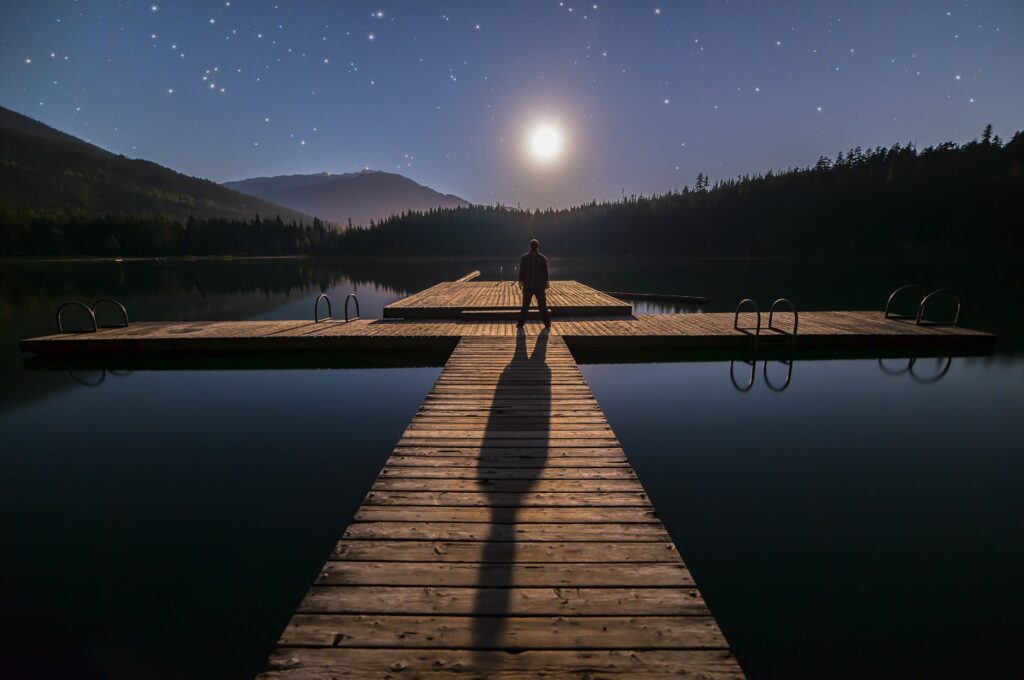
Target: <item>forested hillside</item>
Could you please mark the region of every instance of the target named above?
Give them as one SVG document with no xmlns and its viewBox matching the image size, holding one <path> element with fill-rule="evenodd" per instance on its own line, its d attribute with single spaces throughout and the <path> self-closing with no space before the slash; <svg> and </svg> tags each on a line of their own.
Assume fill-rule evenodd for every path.
<svg viewBox="0 0 1024 680">
<path fill-rule="evenodd" d="M 478 206 L 405 213 L 364 229 L 333 230 L 321 223 L 291 223 L 276 219 L 211 220 L 120 216 L 77 218 L 6 210 L 0 212 L 0 255 L 106 255 L 327 254 L 393 256 L 504 255 L 522 251 L 529 237 L 541 238 L 544 250 L 554 255 L 635 254 L 728 257 L 759 256 L 812 256 L 841 257 L 853 254 L 959 253 L 1024 251 L 1024 133 L 1018 132 L 1006 145 L 986 127 L 981 139 L 962 145 L 948 143 L 920 150 L 909 144 L 864 151 L 858 148 L 819 160 L 814 166 L 709 183 L 702 173 L 695 186 L 660 196 L 635 196 L 613 203 L 592 203 L 563 210 L 526 211 L 499 206 Z"/>
<path fill-rule="evenodd" d="M 616 203 L 593 203 L 566 210 L 526 211 L 487 206 L 405 215 L 387 220 L 372 229 L 348 234 L 343 246 L 348 253 L 427 254 L 489 254 L 523 250 L 526 238 L 540 237 L 545 250 L 559 255 L 636 253 L 705 256 L 780 256 L 902 252 L 918 248 L 993 251 L 1024 247 L 1024 134 L 1019 132 L 1006 145 L 986 127 L 981 140 L 962 145 L 948 143 L 918 151 L 912 144 L 840 153 L 834 159 L 822 158 L 812 167 L 719 181 L 710 186 L 702 173 L 694 186 L 662 196 L 635 196 Z"/>
<path fill-rule="evenodd" d="M 312 218 L 304 213 L 225 188 L 212 181 L 188 176 L 149 161 L 116 155 L 0 106 L 0 209 L 27 217 L 42 214 L 54 214 L 74 216 L 127 215 L 170 217 L 183 220 L 189 217 L 247 219 L 258 213 L 270 217 L 280 215 L 283 219 L 310 222 Z"/>
</svg>

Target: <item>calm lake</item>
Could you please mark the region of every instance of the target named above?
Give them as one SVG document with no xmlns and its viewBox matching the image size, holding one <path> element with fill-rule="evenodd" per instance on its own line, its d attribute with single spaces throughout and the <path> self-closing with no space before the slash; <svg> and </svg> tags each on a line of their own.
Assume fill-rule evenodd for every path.
<svg viewBox="0 0 1024 680">
<path fill-rule="evenodd" d="M 792 364 L 692 361 L 687 355 L 581 355 L 582 370 L 749 677 L 1020 677 L 1024 628 L 1024 451 L 1020 437 L 1024 398 L 1024 281 L 1018 261 L 958 263 L 644 260 L 628 259 L 552 260 L 552 277 L 577 279 L 600 289 L 711 296 L 707 311 L 730 311 L 741 297 L 790 297 L 803 309 L 881 309 L 890 290 L 909 282 L 957 289 L 964 302 L 961 324 L 1001 334 L 995 356 L 971 358 L 799 360 Z M 438 373 L 444 355 L 353 357 L 328 366 L 213 365 L 202 370 L 56 370 L 21 356 L 16 340 L 55 331 L 53 312 L 62 301 L 114 297 L 124 302 L 133 320 L 311 319 L 316 294 L 329 290 L 337 317 L 346 294 L 357 291 L 363 317 L 377 317 L 385 303 L 479 268 L 487 279 L 508 278 L 514 259 L 477 261 L 351 263 L 338 260 L 257 260 L 186 262 L 0 263 L 0 613 L 0 677 L 153 678 L 248 678 L 262 669 L 266 656 Z M 637 303 L 639 313 L 700 311 Z"/>
</svg>

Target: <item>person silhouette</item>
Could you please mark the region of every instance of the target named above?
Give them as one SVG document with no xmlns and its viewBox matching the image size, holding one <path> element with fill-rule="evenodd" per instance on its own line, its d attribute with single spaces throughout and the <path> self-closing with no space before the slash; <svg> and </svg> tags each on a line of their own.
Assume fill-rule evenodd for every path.
<svg viewBox="0 0 1024 680">
<path fill-rule="evenodd" d="M 536 297 L 541 317 L 546 327 L 551 327 L 551 322 L 549 312 L 546 302 L 546 291 L 550 284 L 549 282 L 547 258 L 539 252 L 539 243 L 538 239 L 532 239 L 529 244 L 530 250 L 522 256 L 518 273 L 518 283 L 522 289 L 522 303 L 518 321 L 517 328 L 523 328 L 525 323 L 531 299 Z"/>
</svg>

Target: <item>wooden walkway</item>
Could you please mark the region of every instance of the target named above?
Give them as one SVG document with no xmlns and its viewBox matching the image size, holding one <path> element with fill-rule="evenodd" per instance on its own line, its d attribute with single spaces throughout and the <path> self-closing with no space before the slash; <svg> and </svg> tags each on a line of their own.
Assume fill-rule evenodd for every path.
<svg viewBox="0 0 1024 680">
<path fill-rule="evenodd" d="M 261 351 L 294 352 L 368 348 L 386 349 L 453 348 L 460 338 L 486 336 L 512 337 L 516 331 L 514 321 L 469 321 L 453 319 L 419 320 L 357 320 L 353 321 L 223 321 L 134 323 L 127 328 L 103 329 L 95 333 L 68 333 L 21 340 L 21 350 L 47 356 L 134 353 L 158 354 Z M 752 314 L 741 315 L 741 330 L 734 329 L 732 313 L 691 314 L 559 319 L 553 321 L 552 334 L 563 338 L 572 348 L 631 349 L 635 348 L 746 350 L 752 346 L 751 334 L 756 322 Z M 911 321 L 884 318 L 881 312 L 865 311 L 857 312 L 802 312 L 793 349 L 876 349 L 941 350 L 956 353 L 992 352 L 996 336 L 964 328 L 926 325 L 918 326 Z M 763 328 L 760 343 L 765 346 L 787 340 L 784 331 Z M 776 314 L 775 327 L 790 330 L 793 317 L 788 313 Z M 528 333 L 539 333 L 540 324 L 529 323 Z"/>
<path fill-rule="evenodd" d="M 741 670 L 565 344 L 556 334 L 462 338 L 338 545 L 281 636 L 264 678 L 550 678 L 665 677 L 740 678 Z"/>
<path fill-rule="evenodd" d="M 424 319 L 461 318 L 487 312 L 503 312 L 509 315 L 515 314 L 521 307 L 521 289 L 510 282 L 460 282 L 444 282 L 395 302 L 383 309 L 383 318 Z M 629 316 L 633 309 L 630 304 L 575 281 L 552 281 L 547 293 L 547 304 L 554 316 L 620 315 Z M 531 309 L 538 309 L 535 303 Z"/>
</svg>

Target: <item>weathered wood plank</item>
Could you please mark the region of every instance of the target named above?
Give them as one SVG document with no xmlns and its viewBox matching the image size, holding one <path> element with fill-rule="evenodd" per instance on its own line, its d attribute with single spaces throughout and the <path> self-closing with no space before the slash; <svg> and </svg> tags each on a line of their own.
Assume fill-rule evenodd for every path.
<svg viewBox="0 0 1024 680">
<path fill-rule="evenodd" d="M 515 563 L 392 562 L 364 562 L 330 561 L 325 564 L 315 582 L 319 585 L 411 586 L 473 586 L 501 581 L 515 587 L 623 587 L 643 584 L 648 587 L 694 587 L 694 582 L 687 569 L 681 564 L 647 564 L 633 563 L 611 564 L 579 564 L 573 563 L 539 564 L 523 563 L 514 544 L 489 546 L 496 556 L 516 559 Z"/>
<path fill-rule="evenodd" d="M 341 540 L 337 544 L 329 559 L 353 561 L 408 561 L 415 562 L 434 561 L 482 563 L 501 560 L 504 556 L 502 550 L 487 542 L 447 541 Z M 672 542 L 624 543 L 600 542 L 535 542 L 519 541 L 515 546 L 515 560 L 521 563 L 596 563 L 600 564 L 658 562 L 681 563 L 681 558 Z"/>
<path fill-rule="evenodd" d="M 420 648 L 449 649 L 633 649 L 728 649 L 727 644 L 711 617 L 678 615 L 668 616 L 634 617 L 622 615 L 585 617 L 547 616 L 513 617 L 475 617 L 419 615 L 384 616 L 341 614 L 316 616 L 300 614 L 296 616 L 283 633 L 280 643 L 286 646 Z"/>
<path fill-rule="evenodd" d="M 385 522 L 357 522 L 350 525 L 342 536 L 346 539 L 392 540 L 501 541 L 546 541 L 567 542 L 578 541 L 645 542 L 670 540 L 668 533 L 660 522 L 555 524 L 523 523 L 497 525 L 489 522 L 409 522 L 389 521 Z"/>
<path fill-rule="evenodd" d="M 427 397 L 281 637 L 269 676 L 345 677 L 390 677 L 431 658 L 431 672 L 443 676 L 452 668 L 441 654 L 460 654 L 471 677 L 598 677 L 637 672 L 652 677 L 665 668 L 674 674 L 708 672 L 708 677 L 742 677 L 728 646 L 564 343 L 554 335 L 463 340 Z M 578 655 L 582 650 L 597 652 L 605 669 L 593 675 Z M 619 662 L 614 650 L 645 650 L 646 657 Z M 418 655 L 380 667 L 379 660 L 413 649 Z M 319 647 L 330 654 L 308 662 L 297 656 Z M 380 654 L 373 658 L 353 653 L 370 649 Z M 491 324 L 487 332 L 505 333 L 501 324 Z"/>
<path fill-rule="evenodd" d="M 271 657 L 268 672 L 263 677 L 278 680 L 334 680 L 338 678 L 376 679 L 415 678 L 422 680 L 439 680 L 460 677 L 474 678 L 485 677 L 497 680 L 573 680 L 618 677 L 650 680 L 681 676 L 712 680 L 738 680 L 744 677 L 731 653 L 722 649 L 629 649 L 499 651 L 489 650 L 447 650 L 384 648 L 315 648 L 283 647 Z M 458 621 L 450 620 L 449 625 L 458 625 Z"/>
<path fill-rule="evenodd" d="M 518 507 L 514 514 L 514 524 L 521 525 L 540 523 L 564 525 L 586 523 L 659 523 L 653 508 L 647 504 L 628 506 L 578 506 Z M 371 521 L 414 522 L 472 522 L 493 523 L 495 512 L 491 506 L 421 506 L 363 505 L 357 510 L 355 518 L 357 522 Z"/>
<path fill-rule="evenodd" d="M 313 585 L 296 611 L 307 614 L 315 613 L 330 614 L 336 613 L 503 616 L 655 616 L 708 616 L 709 612 L 699 592 L 694 588 L 606 588 L 574 587 L 556 588 L 499 587 L 333 586 Z"/>
</svg>

